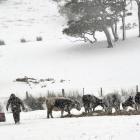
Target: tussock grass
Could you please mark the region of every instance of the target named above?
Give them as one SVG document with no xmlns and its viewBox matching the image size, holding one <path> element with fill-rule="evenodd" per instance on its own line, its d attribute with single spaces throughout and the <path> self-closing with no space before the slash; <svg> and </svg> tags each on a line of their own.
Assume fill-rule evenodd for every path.
<svg viewBox="0 0 140 140">
<path fill-rule="evenodd" d="M 5 45 L 5 41 L 4 40 L 0 40 L 0 45 Z"/>
<path fill-rule="evenodd" d="M 37 38 L 36 36 L 36 41 L 42 41 L 44 39 L 40 36 L 38 36 Z"/>
<path fill-rule="evenodd" d="M 20 41 L 22 43 L 26 43 L 28 41 L 24 38 L 21 38 Z"/>
</svg>

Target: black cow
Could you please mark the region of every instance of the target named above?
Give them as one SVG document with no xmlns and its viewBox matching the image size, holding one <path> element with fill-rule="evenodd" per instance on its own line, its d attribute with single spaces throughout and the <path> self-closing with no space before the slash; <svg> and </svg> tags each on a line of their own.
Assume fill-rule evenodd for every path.
<svg viewBox="0 0 140 140">
<path fill-rule="evenodd" d="M 135 108 L 135 104 L 134 100 L 132 96 L 129 96 L 127 100 L 126 101 L 122 103 L 122 108 L 126 110 L 127 110 L 127 107 L 130 107 Z"/>
<path fill-rule="evenodd" d="M 55 111 L 61 111 L 61 117 L 63 117 L 63 115 L 64 111 L 68 112 L 69 116 L 71 114 L 70 112 L 72 108 L 75 108 L 80 111 L 81 110 L 81 106 L 79 102 L 75 100 L 72 100 L 68 98 L 60 97 L 56 97 L 52 98 L 48 98 L 46 101 L 47 109 L 47 117 L 48 119 L 50 115 L 52 119 L 53 117 L 52 113 L 53 109 Z"/>
<path fill-rule="evenodd" d="M 135 98 L 136 110 L 140 111 L 140 92 L 137 92 L 135 96 Z"/>
<path fill-rule="evenodd" d="M 102 104 L 102 100 L 98 98 L 93 95 L 87 94 L 88 95 L 83 95 L 82 99 L 85 110 L 86 114 L 87 113 L 94 111 L 96 107 L 100 105 L 100 106 L 104 106 Z"/>
</svg>

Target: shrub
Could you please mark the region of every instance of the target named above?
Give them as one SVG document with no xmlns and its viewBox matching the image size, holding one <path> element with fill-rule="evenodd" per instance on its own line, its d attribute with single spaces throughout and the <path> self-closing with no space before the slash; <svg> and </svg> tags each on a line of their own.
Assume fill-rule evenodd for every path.
<svg viewBox="0 0 140 140">
<path fill-rule="evenodd" d="M 80 102 L 82 105 L 82 97 L 78 91 L 69 91 L 68 95 L 67 93 L 66 96 L 66 97 L 70 98 L 74 100 L 76 100 Z"/>
<path fill-rule="evenodd" d="M 138 26 L 137 23 L 134 22 L 132 26 L 133 26 L 133 28 L 137 27 Z"/>
<path fill-rule="evenodd" d="M 67 93 L 65 93 L 65 90 L 63 94 L 60 92 L 54 93 L 56 92 L 50 91 L 49 90 L 46 97 L 48 98 L 53 97 L 63 97 L 63 96 L 67 98 L 68 98 L 79 101 L 81 104 L 82 102 L 82 95 L 79 95 L 81 94 L 77 91 L 70 91 Z"/>
<path fill-rule="evenodd" d="M 36 98 L 38 97 L 33 97 L 32 95 L 28 95 L 26 92 L 26 98 L 24 100 L 25 105 L 26 104 L 30 111 L 31 110 L 41 110 L 45 109 L 43 108 L 43 104 L 45 100 L 45 97 L 40 97 Z"/>
<path fill-rule="evenodd" d="M 130 96 L 134 97 L 136 93 L 133 89 L 125 90 L 126 89 L 121 89 L 121 95 L 123 100 L 125 100 Z"/>
<path fill-rule="evenodd" d="M 130 30 L 138 26 L 135 22 L 133 23 L 129 23 L 125 25 L 125 28 L 126 30 Z M 123 29 L 123 26 L 120 26 L 120 29 Z"/>
<path fill-rule="evenodd" d="M 62 93 L 57 92 L 56 94 L 54 91 L 48 91 L 46 97 L 46 98 L 57 97 L 62 97 Z"/>
<path fill-rule="evenodd" d="M 5 42 L 2 40 L 0 40 L 0 45 L 5 45 Z"/>
<path fill-rule="evenodd" d="M 41 36 L 37 36 L 39 37 L 36 37 L 36 41 L 42 41 L 43 40 Z"/>
<path fill-rule="evenodd" d="M 26 39 L 23 38 L 19 40 L 21 41 L 19 42 L 23 43 L 27 42 Z"/>
<path fill-rule="evenodd" d="M 47 98 L 54 97 L 56 97 L 55 93 L 53 92 L 48 91 L 47 96 Z"/>
</svg>

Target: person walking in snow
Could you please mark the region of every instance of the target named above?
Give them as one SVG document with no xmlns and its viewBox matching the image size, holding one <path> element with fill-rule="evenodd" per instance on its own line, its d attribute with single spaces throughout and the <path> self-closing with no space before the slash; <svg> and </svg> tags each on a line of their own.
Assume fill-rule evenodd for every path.
<svg viewBox="0 0 140 140">
<path fill-rule="evenodd" d="M 21 106 L 24 111 L 25 109 L 23 102 L 22 102 L 20 98 L 19 100 L 19 98 L 14 95 L 16 94 L 11 94 L 6 106 L 7 112 L 10 104 L 11 108 L 11 110 L 13 114 L 13 116 L 15 123 L 16 124 L 20 122 L 20 118 Z"/>
</svg>

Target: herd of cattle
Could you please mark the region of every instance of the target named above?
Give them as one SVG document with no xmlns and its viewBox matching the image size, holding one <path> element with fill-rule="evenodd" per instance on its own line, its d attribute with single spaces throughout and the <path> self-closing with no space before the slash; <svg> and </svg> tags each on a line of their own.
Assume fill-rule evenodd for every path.
<svg viewBox="0 0 140 140">
<path fill-rule="evenodd" d="M 138 111 L 140 111 L 140 92 L 137 92 L 135 96 L 134 97 L 130 96 L 123 102 L 121 102 L 121 96 L 118 94 L 117 93 L 107 94 L 104 98 L 100 99 L 94 96 L 89 94 L 85 95 L 82 96 L 82 102 L 86 113 L 94 112 L 94 111 L 97 106 L 101 106 L 105 112 L 110 113 L 112 113 L 112 108 L 115 108 L 115 111 L 118 112 L 120 111 L 120 108 L 122 104 L 122 109 L 126 110 L 128 108 L 126 107 L 131 107 Z M 63 115 L 64 111 L 68 112 L 68 115 L 71 115 L 70 110 L 71 112 L 71 109 L 75 108 L 79 111 L 80 111 L 82 106 L 81 103 L 76 100 L 68 99 L 70 98 L 60 97 L 55 97 L 53 98 L 49 98 L 46 100 L 47 110 L 47 118 L 51 117 L 52 118 L 53 118 L 52 111 L 61 111 L 61 117 L 63 117 Z"/>
</svg>

